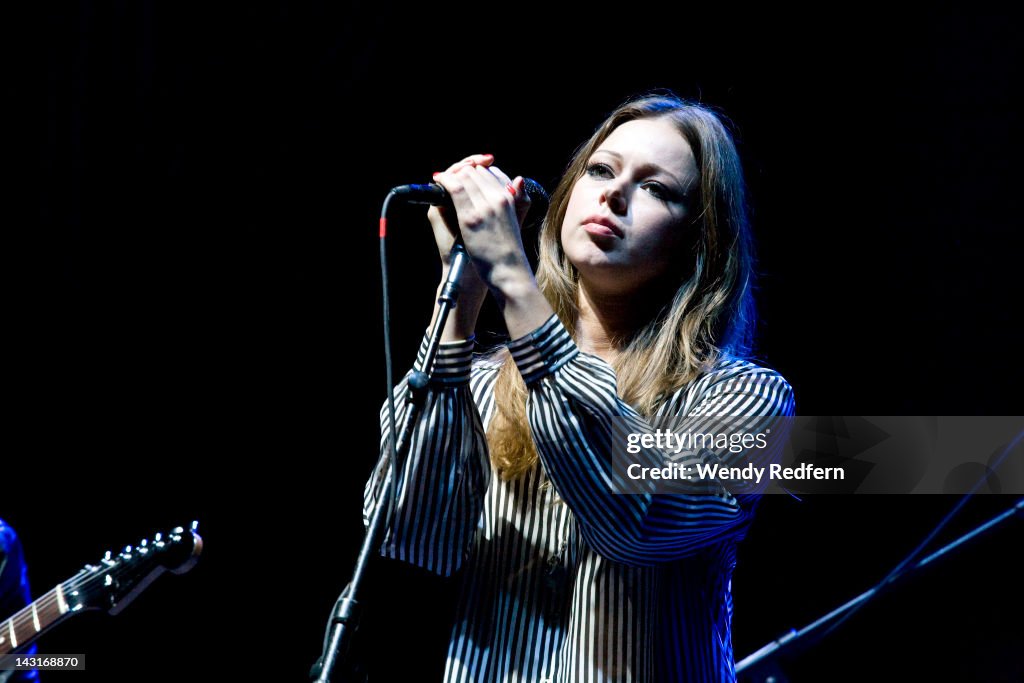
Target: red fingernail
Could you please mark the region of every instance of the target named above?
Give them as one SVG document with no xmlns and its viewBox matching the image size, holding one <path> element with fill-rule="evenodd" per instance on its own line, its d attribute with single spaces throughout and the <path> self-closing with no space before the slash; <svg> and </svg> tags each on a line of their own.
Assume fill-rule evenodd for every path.
<svg viewBox="0 0 1024 683">
<path fill-rule="evenodd" d="M 442 173 L 440 172 L 434 172 L 432 175 L 432 177 L 436 177 Z"/>
<path fill-rule="evenodd" d="M 513 197 L 517 196 L 517 192 L 515 188 L 511 183 L 507 183 L 506 188 L 510 193 Z"/>
</svg>

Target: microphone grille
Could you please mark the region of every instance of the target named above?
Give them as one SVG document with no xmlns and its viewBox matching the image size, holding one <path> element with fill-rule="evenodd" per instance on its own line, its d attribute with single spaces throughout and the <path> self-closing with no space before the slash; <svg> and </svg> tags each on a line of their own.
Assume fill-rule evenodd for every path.
<svg viewBox="0 0 1024 683">
<path fill-rule="evenodd" d="M 549 200 L 549 196 L 546 190 L 535 180 L 528 178 L 523 178 L 523 186 L 525 190 L 530 196 L 532 201 L 540 201 L 546 205 Z"/>
<path fill-rule="evenodd" d="M 526 222 L 535 224 L 539 223 L 543 219 L 547 212 L 549 205 L 549 196 L 546 190 L 539 183 L 532 179 L 523 177 L 523 188 L 532 201 L 530 207 Z"/>
</svg>

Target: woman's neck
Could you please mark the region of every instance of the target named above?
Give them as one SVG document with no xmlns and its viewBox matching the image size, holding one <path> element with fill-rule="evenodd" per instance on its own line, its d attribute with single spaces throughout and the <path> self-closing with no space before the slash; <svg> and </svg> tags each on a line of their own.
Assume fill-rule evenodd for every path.
<svg viewBox="0 0 1024 683">
<path fill-rule="evenodd" d="M 651 312 L 648 307 L 638 304 L 643 298 L 635 293 L 611 295 L 597 292 L 581 283 L 579 291 L 579 311 L 576 323 L 577 343 L 582 351 L 600 357 L 611 364 L 636 330 L 649 320 Z"/>
<path fill-rule="evenodd" d="M 637 332 L 661 315 L 666 306 L 670 305 L 680 285 L 677 275 L 670 273 L 648 281 L 636 288 L 623 288 L 620 281 L 609 287 L 601 286 L 603 282 L 580 277 L 578 281 L 578 315 L 576 321 L 576 341 L 582 351 L 598 356 L 611 363 L 631 341 Z"/>
</svg>

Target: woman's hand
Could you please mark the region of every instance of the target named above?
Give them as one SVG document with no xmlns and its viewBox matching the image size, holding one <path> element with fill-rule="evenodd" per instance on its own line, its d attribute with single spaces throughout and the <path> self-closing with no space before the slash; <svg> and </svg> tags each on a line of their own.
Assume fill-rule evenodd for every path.
<svg viewBox="0 0 1024 683">
<path fill-rule="evenodd" d="M 442 339 L 444 341 L 454 341 L 472 337 L 479 312 L 487 293 L 487 286 L 480 277 L 471 258 L 464 268 L 460 282 L 460 292 L 457 304 L 448 319 Z M 431 206 L 426 214 L 431 225 L 442 266 L 441 283 L 438 288 L 438 297 L 449 274 L 451 250 L 460 232 L 456 215 L 444 207 Z M 491 164 L 494 158 L 490 155 L 472 155 L 450 166 L 445 173 L 454 173 L 464 168 L 479 164 L 483 166 Z M 434 176 L 435 182 L 443 174 L 435 172 Z M 437 315 L 437 306 L 433 314 Z"/>
<path fill-rule="evenodd" d="M 481 278 L 498 296 L 502 296 L 502 286 L 513 280 L 532 279 L 532 273 L 522 245 L 521 224 L 530 207 L 530 200 L 523 188 L 523 179 L 519 176 L 513 181 L 493 163 L 494 159 L 492 155 L 474 155 L 461 161 L 442 173 L 435 174 L 434 181 L 445 187 L 455 208 L 464 243 Z M 428 212 L 443 262 L 447 266 L 447 254 L 454 242 L 455 231 L 445 219 L 444 210 L 434 207 Z"/>
<path fill-rule="evenodd" d="M 536 328 L 551 315 L 551 308 L 539 291 L 523 247 L 520 226 L 531 204 L 521 176 L 512 181 L 496 166 L 492 155 L 474 155 L 463 160 L 442 173 L 435 174 L 434 181 L 445 187 L 455 208 L 463 240 L 479 278 L 495 296 L 503 312 L 511 335 L 517 337 Z M 454 241 L 454 231 L 450 229 L 441 210 L 431 209 L 431 220 L 443 262 Z"/>
<path fill-rule="evenodd" d="M 428 209 L 427 216 L 432 228 L 442 265 L 442 282 L 446 279 L 450 265 L 450 253 L 459 233 L 457 217 L 449 212 L 445 207 L 437 206 L 432 206 Z M 463 287 L 469 289 L 479 289 L 485 293 L 486 289 L 474 268 L 471 266 L 464 271 L 463 280 Z M 481 163 L 486 159 L 494 159 L 488 155 L 473 155 L 462 160 L 449 167 L 445 173 L 452 173 L 465 166 Z M 442 173 L 435 173 L 433 179 L 437 182 Z"/>
</svg>

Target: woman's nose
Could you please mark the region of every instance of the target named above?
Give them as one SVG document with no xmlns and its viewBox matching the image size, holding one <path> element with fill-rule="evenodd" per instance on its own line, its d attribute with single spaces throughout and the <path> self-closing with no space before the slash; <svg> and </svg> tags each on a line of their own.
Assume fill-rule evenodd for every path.
<svg viewBox="0 0 1024 683">
<path fill-rule="evenodd" d="M 610 210 L 616 214 L 624 214 L 627 208 L 627 203 L 624 191 L 620 184 L 615 181 L 610 181 L 603 186 L 601 198 L 603 202 L 608 204 Z"/>
</svg>

